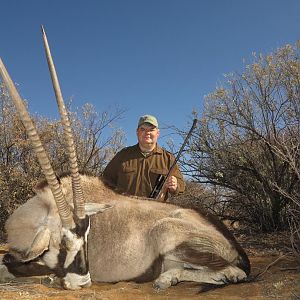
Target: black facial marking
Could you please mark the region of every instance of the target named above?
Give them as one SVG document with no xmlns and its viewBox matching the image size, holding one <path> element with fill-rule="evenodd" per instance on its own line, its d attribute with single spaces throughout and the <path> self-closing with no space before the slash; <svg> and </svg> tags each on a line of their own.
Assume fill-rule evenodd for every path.
<svg viewBox="0 0 300 300">
<path fill-rule="evenodd" d="M 52 270 L 48 267 L 37 262 L 40 260 L 38 259 L 28 262 L 22 262 L 18 260 L 13 256 L 8 253 L 4 255 L 2 262 L 7 268 L 10 273 L 17 277 L 26 276 L 38 276 L 49 275 L 53 273 L 53 270 Z"/>
<path fill-rule="evenodd" d="M 75 256 L 73 261 L 71 263 L 66 269 L 64 266 L 68 252 L 68 242 L 65 236 L 63 236 L 60 246 L 60 251 L 58 257 L 58 267 L 55 271 L 58 277 L 63 278 L 68 273 L 75 273 L 79 275 L 85 275 L 89 272 L 89 267 L 87 251 L 87 241 L 85 241 L 85 234 L 88 228 L 90 223 L 89 216 L 87 216 L 83 219 L 80 219 L 74 216 L 74 220 L 76 225 L 75 228 L 71 229 L 70 231 L 75 234 L 78 238 L 82 238 L 84 242 L 82 247 Z"/>
</svg>

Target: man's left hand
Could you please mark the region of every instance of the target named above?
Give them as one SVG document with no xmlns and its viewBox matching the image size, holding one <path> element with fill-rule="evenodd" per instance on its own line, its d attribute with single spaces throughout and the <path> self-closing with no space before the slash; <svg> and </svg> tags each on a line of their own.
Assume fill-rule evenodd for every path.
<svg viewBox="0 0 300 300">
<path fill-rule="evenodd" d="M 167 187 L 171 193 L 175 193 L 177 189 L 177 178 L 174 176 L 170 176 L 168 179 L 168 180 L 166 184 Z"/>
</svg>

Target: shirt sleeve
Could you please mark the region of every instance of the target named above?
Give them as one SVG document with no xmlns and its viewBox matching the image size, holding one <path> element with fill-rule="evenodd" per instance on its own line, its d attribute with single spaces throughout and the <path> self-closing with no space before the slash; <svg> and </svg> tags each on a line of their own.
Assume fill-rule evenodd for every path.
<svg viewBox="0 0 300 300">
<path fill-rule="evenodd" d="M 177 181 L 177 188 L 175 192 L 169 193 L 172 195 L 177 195 L 183 193 L 185 190 L 185 184 L 182 173 L 181 172 L 178 166 L 178 164 L 175 164 L 175 166 L 173 170 L 171 175 L 176 177 Z M 170 168 L 172 164 L 175 160 L 175 158 L 173 154 L 165 150 L 169 158 L 170 159 L 168 168 Z"/>
<path fill-rule="evenodd" d="M 117 187 L 118 178 L 119 170 L 121 165 L 119 157 L 120 155 L 118 152 L 107 165 L 105 169 L 104 168 L 103 176 L 104 180 L 110 185 L 108 186 Z"/>
<path fill-rule="evenodd" d="M 181 172 L 179 169 L 178 165 L 176 163 L 175 168 L 173 175 L 174 176 L 177 178 L 177 188 L 175 193 L 173 194 L 177 195 L 183 193 L 185 190 L 185 184 L 182 173 Z"/>
</svg>

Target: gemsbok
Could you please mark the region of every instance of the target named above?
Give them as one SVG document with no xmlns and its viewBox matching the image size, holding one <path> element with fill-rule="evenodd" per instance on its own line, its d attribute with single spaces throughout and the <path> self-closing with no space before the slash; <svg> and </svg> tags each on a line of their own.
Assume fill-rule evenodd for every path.
<svg viewBox="0 0 300 300">
<path fill-rule="evenodd" d="M 31 141 L 46 179 L 36 186 L 36 195 L 13 212 L 6 223 L 9 251 L 0 258 L 0 281 L 7 281 L 19 276 L 32 276 L 54 274 L 61 279 L 63 288 L 74 289 L 89 286 L 92 282 L 107 282 L 130 281 L 141 282 L 154 281 L 154 288 L 164 289 L 183 281 L 189 281 L 219 285 L 240 282 L 246 280 L 250 272 L 250 262 L 245 252 L 225 226 L 216 218 L 204 213 L 170 204 L 121 194 L 111 189 L 98 177 L 79 174 L 73 138 L 70 123 L 61 93 L 45 32 L 42 27 L 45 49 L 51 76 L 64 128 L 66 147 L 70 163 L 70 175 L 58 178 L 52 168 L 29 114 L 4 65 L 0 59 L 0 70 L 3 81 L 8 90 Z"/>
</svg>

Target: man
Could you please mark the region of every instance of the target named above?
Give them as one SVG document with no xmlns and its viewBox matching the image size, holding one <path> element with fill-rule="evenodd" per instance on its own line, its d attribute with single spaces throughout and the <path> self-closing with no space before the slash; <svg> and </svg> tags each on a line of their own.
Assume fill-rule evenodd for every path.
<svg viewBox="0 0 300 300">
<path fill-rule="evenodd" d="M 119 191 L 138 196 L 148 197 L 156 183 L 157 179 L 159 175 L 166 175 L 175 159 L 173 155 L 159 146 L 157 142 L 160 133 L 157 120 L 154 116 L 148 115 L 143 115 L 139 120 L 136 132 L 138 140 L 138 144 L 123 149 L 115 155 L 115 156 L 106 167 L 103 174 L 105 180 Z M 168 198 L 168 193 L 175 195 L 184 191 L 185 185 L 182 175 L 177 165 L 174 169 L 174 176 L 170 176 L 166 183 L 167 191 L 164 201 Z"/>
</svg>

